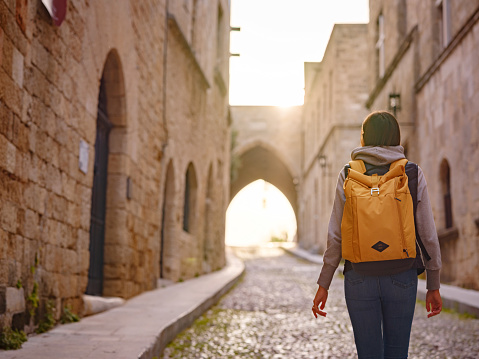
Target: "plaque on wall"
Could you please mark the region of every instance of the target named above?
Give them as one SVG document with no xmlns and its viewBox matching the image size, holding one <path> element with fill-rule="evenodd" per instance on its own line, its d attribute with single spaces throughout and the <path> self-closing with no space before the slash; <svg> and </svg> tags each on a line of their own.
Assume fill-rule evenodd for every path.
<svg viewBox="0 0 479 359">
<path fill-rule="evenodd" d="M 89 149 L 88 145 L 84 140 L 80 140 L 79 155 L 79 168 L 82 172 L 86 174 L 88 170 L 89 153 Z"/>
</svg>

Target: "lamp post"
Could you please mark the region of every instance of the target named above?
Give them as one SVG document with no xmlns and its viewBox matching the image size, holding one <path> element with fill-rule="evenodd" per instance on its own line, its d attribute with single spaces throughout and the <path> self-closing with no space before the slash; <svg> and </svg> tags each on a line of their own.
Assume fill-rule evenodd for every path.
<svg viewBox="0 0 479 359">
<path fill-rule="evenodd" d="M 320 167 L 323 169 L 326 167 L 326 157 L 323 153 L 321 156 L 320 154 L 317 158 L 319 162 Z"/>
<path fill-rule="evenodd" d="M 390 93 L 389 96 L 389 102 L 388 106 L 389 110 L 393 112 L 394 117 L 396 117 L 397 111 L 401 110 L 401 98 L 399 93 Z"/>
</svg>

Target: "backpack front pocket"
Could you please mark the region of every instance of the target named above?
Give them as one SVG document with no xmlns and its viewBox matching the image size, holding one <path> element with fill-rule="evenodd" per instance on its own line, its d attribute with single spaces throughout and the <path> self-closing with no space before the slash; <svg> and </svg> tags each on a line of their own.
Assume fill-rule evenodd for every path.
<svg viewBox="0 0 479 359">
<path fill-rule="evenodd" d="M 390 208 L 396 208 L 395 198 L 391 195 L 386 195 L 377 197 L 369 196 L 357 198 L 358 236 L 360 255 L 360 262 L 391 260 L 402 258 L 402 249 L 401 240 L 402 230 L 397 212 L 392 212 L 385 209 Z"/>
</svg>

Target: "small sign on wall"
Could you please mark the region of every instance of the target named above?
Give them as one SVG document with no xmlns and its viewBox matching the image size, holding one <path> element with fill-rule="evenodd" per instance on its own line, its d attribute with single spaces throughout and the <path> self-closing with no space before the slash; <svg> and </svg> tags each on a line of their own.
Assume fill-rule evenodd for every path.
<svg viewBox="0 0 479 359">
<path fill-rule="evenodd" d="M 87 143 L 83 140 L 80 140 L 79 151 L 79 168 L 82 172 L 86 174 L 88 171 L 89 152 L 89 148 Z"/>
</svg>

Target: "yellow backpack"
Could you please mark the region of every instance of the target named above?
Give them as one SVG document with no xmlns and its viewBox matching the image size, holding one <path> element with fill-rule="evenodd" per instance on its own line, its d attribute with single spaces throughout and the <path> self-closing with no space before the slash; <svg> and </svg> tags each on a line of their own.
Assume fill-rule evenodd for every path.
<svg viewBox="0 0 479 359">
<path fill-rule="evenodd" d="M 366 169 L 363 160 L 358 160 L 349 162 L 350 167 L 348 175 L 343 186 L 346 199 L 341 225 L 342 243 L 342 257 L 354 263 L 394 260 L 416 257 L 416 239 L 412 198 L 408 186 L 408 178 L 405 172 L 405 168 L 408 159 L 402 159 L 392 163 L 388 172 L 381 176 L 375 174 L 371 176 L 365 175 Z"/>
</svg>

